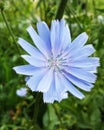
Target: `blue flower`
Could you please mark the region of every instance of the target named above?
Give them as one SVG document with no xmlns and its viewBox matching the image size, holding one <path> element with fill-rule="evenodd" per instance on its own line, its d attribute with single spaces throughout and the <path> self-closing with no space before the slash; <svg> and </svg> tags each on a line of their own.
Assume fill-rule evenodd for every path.
<svg viewBox="0 0 104 130">
<path fill-rule="evenodd" d="M 21 97 L 25 97 L 27 94 L 27 89 L 25 88 L 21 88 L 17 90 L 16 93 L 17 95 Z"/>
<path fill-rule="evenodd" d="M 96 77 L 95 73 L 98 71 L 96 69 L 98 65 L 99 67 L 99 58 L 95 57 L 88 57 L 91 55 L 95 52 L 95 50 L 91 44 L 87 45 L 85 45 L 86 42 L 88 38 L 87 34 L 85 32 L 80 34 L 76 39 L 71 42 L 70 30 L 69 30 L 68 26 L 63 19 L 59 21 L 57 20 L 53 20 L 51 24 L 50 30 L 45 22 L 40 22 L 37 24 L 37 28 L 38 34 L 36 32 L 33 28 L 32 26 L 28 27 L 27 30 L 34 43 L 36 47 L 32 45 L 20 37 L 18 41 L 19 44 L 28 54 L 21 56 L 30 64 L 21 66 L 14 67 L 14 70 L 19 74 L 25 75 L 29 77 L 26 83 L 31 90 L 34 91 L 38 91 L 43 93 L 43 96 L 44 102 L 51 103 L 53 103 L 56 99 L 56 101 L 60 101 L 63 99 L 68 97 L 68 92 L 69 92 L 76 97 L 80 99 L 84 98 L 84 95 L 78 90 L 81 89 L 86 91 L 90 91 L 93 86 L 93 83 L 95 83 Z"/>
</svg>

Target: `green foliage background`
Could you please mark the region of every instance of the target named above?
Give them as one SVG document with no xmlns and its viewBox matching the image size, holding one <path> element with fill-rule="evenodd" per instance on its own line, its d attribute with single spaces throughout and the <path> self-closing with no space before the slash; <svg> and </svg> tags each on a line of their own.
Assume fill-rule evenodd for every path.
<svg viewBox="0 0 104 130">
<path fill-rule="evenodd" d="M 0 59 L 0 130 L 104 130 L 104 1 L 100 0 L 68 0 L 64 13 L 63 18 L 65 18 L 69 26 L 71 31 L 72 39 L 73 39 L 82 32 L 85 31 L 89 35 L 89 39 L 87 44 L 92 43 L 96 50 L 95 56 L 100 56 L 100 66 L 98 69 L 98 78 L 96 82 L 94 87 L 90 93 L 85 93 L 86 98 L 82 100 L 77 99 L 69 94 L 69 98 L 64 100 L 60 103 L 55 102 L 54 104 L 43 104 L 39 107 L 39 111 L 38 118 L 36 123 L 34 123 L 34 118 L 36 114 L 34 103 L 37 101 L 33 98 L 36 96 L 35 92 L 33 97 L 32 93 L 29 89 L 27 97 L 21 98 L 16 95 L 16 91 L 18 88 L 25 87 L 24 77 L 15 73 L 12 69 L 15 66 L 25 64 L 23 60 L 20 58 L 20 54 L 22 54 L 25 52 L 17 45 L 17 38 L 22 37 L 27 40 L 31 42 L 31 40 L 26 31 L 26 29 L 31 23 L 36 29 L 36 23 L 40 20 L 44 20 L 50 27 L 51 20 L 55 18 L 58 7 L 60 0 L 16 0 L 0 0 Z M 6 19 L 10 28 L 9 31 L 4 20 L 3 15 Z M 11 36 L 10 32 L 12 32 L 12 36 Z M 15 37 L 15 39 L 12 38 Z"/>
</svg>

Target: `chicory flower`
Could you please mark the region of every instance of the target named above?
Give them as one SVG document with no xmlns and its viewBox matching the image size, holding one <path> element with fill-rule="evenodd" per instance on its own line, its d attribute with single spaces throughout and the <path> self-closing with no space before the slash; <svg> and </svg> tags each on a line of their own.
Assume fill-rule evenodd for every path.
<svg viewBox="0 0 104 130">
<path fill-rule="evenodd" d="M 96 69 L 99 64 L 99 58 L 95 57 L 88 57 L 91 55 L 95 52 L 95 50 L 91 44 L 85 45 L 86 42 L 88 38 L 88 36 L 85 32 L 80 34 L 75 40 L 71 41 L 71 36 L 70 31 L 67 24 L 66 24 L 65 20 L 61 19 L 63 20 L 53 20 L 51 24 L 50 30 L 45 22 L 41 22 L 37 23 L 37 28 L 38 34 L 31 25 L 27 29 L 27 30 L 35 45 L 35 46 L 32 45 L 25 40 L 21 38 L 20 37 L 18 41 L 19 45 L 29 54 L 23 55 L 22 54 L 22 58 L 26 60 L 29 64 L 20 66 L 14 67 L 14 70 L 19 74 L 29 76 L 29 78 L 26 83 L 31 90 L 34 91 L 38 91 L 43 93 L 43 96 L 44 102 L 51 103 L 53 103 L 56 99 L 56 101 L 60 101 L 63 99 L 68 97 L 68 92 L 69 92 L 76 97 L 80 99 L 84 98 L 84 95 L 78 90 L 81 89 L 86 91 L 90 91 L 94 84 L 96 80 L 96 75 L 94 74 L 98 71 Z"/>
</svg>

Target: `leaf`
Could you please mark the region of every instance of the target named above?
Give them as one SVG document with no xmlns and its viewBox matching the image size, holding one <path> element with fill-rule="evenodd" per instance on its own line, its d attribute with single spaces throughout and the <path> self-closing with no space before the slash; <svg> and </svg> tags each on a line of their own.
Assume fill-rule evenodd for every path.
<svg viewBox="0 0 104 130">
<path fill-rule="evenodd" d="M 53 130 L 55 125 L 59 123 L 58 119 L 52 106 L 53 105 L 48 104 L 48 110 L 45 114 L 43 118 L 43 123 L 45 127 L 46 130 Z"/>
</svg>

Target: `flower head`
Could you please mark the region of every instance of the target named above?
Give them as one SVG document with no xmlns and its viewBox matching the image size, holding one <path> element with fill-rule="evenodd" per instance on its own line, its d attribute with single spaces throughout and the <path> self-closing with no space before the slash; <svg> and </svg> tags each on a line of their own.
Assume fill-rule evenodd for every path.
<svg viewBox="0 0 104 130">
<path fill-rule="evenodd" d="M 17 95 L 21 97 L 25 97 L 27 93 L 27 89 L 25 88 L 21 88 L 17 90 L 16 93 Z"/>
<path fill-rule="evenodd" d="M 31 90 L 34 91 L 38 91 L 43 93 L 43 96 L 44 102 L 48 102 L 53 103 L 56 99 L 56 101 L 60 101 L 63 99 L 68 97 L 67 91 L 68 92 L 80 99 L 81 99 L 85 96 L 78 90 L 81 89 L 86 91 L 90 91 L 93 86 L 93 82 L 94 84 L 97 76 L 93 73 L 96 73 L 96 67 L 99 66 L 99 58 L 95 57 L 88 57 L 95 52 L 95 50 L 92 45 L 85 45 L 86 42 L 88 38 L 87 34 L 85 32 L 79 35 L 76 39 L 71 42 L 70 30 L 69 30 L 68 26 L 63 19 L 59 21 L 57 20 L 52 21 L 50 30 L 45 22 L 39 22 L 37 25 L 38 35 L 36 32 L 31 25 L 29 28 L 28 26 L 27 30 L 34 43 L 36 47 L 32 45 L 23 39 L 19 38 L 18 42 L 20 45 L 28 54 L 21 56 L 30 64 L 21 66 L 14 67 L 14 69 L 18 74 L 22 74 L 28 76 L 29 76 L 29 78 L 26 83 Z M 76 85 L 79 89 L 75 88 Z"/>
</svg>

